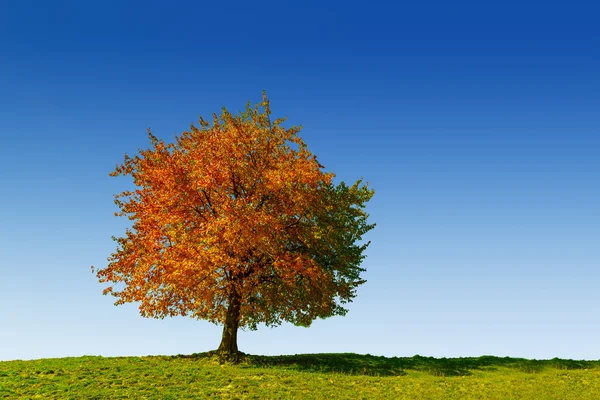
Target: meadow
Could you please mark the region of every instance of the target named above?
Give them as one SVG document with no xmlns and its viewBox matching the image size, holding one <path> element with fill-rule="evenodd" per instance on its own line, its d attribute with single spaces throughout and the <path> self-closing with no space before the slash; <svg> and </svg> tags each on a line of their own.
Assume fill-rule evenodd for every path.
<svg viewBox="0 0 600 400">
<path fill-rule="evenodd" d="M 222 364 L 210 352 L 190 355 L 131 357 L 111 357 L 85 356 L 81 357 L 0 362 L 0 399 L 184 399 L 207 398 L 234 399 L 600 399 L 600 361 L 580 361 L 559 359 L 545 360 L 534 360 L 485 356 L 474 358 L 437 358 L 417 356 L 406 358 L 391 358 L 353 354 L 310 354 L 283 356 L 264 356 L 246 355 L 240 365 Z"/>
</svg>

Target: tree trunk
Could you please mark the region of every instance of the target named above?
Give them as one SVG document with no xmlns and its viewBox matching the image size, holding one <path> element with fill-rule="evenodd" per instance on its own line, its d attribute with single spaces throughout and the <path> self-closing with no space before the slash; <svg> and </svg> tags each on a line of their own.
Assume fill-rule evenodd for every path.
<svg viewBox="0 0 600 400">
<path fill-rule="evenodd" d="M 234 288 L 233 290 L 229 297 L 229 303 L 225 323 L 223 328 L 222 339 L 219 347 L 216 351 L 222 360 L 238 362 L 239 352 L 237 342 L 237 335 L 240 316 L 241 298 Z"/>
</svg>

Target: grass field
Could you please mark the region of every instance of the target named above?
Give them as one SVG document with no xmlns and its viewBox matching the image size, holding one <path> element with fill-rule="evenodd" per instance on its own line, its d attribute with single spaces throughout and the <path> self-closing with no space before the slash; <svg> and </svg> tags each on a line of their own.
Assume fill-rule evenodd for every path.
<svg viewBox="0 0 600 400">
<path fill-rule="evenodd" d="M 312 354 L 289 356 L 247 356 L 240 365 L 220 365 L 215 358 L 206 353 L 184 356 L 161 356 L 108 358 L 87 356 L 83 357 L 0 362 L 0 399 L 180 399 L 203 398 L 246 399 L 514 399 L 600 399 L 600 361 L 546 360 L 533 360 L 491 357 L 440 359 L 417 356 L 409 358 L 390 358 L 352 354 Z"/>
</svg>

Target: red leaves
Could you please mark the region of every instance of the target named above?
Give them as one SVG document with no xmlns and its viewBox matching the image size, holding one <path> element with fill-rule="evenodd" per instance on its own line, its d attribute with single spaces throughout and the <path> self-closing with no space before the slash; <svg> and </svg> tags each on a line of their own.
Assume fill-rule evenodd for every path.
<svg viewBox="0 0 600 400">
<path fill-rule="evenodd" d="M 331 181 L 334 174 L 322 172 L 323 167 L 298 135 L 300 127 L 284 128 L 280 124 L 286 119 L 278 119 L 271 123 L 269 104 L 265 94 L 262 104 L 264 113 L 248 105 L 243 115 L 233 116 L 224 109 L 220 118 L 214 114 L 212 127 L 201 118 L 199 127 L 192 126 L 171 144 L 166 144 L 147 131 L 153 148 L 140 151 L 140 155 L 132 158 L 125 155 L 124 163 L 116 167 L 111 176 L 131 174 L 138 189 L 114 196 L 121 213 L 134 221 L 133 229 L 117 241 L 119 246 L 109 259 L 109 266 L 97 272 L 99 280 L 114 285 L 104 290 L 118 298 L 117 303 L 139 301 L 141 314 L 161 318 L 168 315 L 189 315 L 222 323 L 225 314 L 222 307 L 233 289 L 245 299 L 253 299 L 252 304 L 244 301 L 241 308 L 242 324 L 253 326 L 258 321 L 275 324 L 282 318 L 305 323 L 316 316 L 325 316 L 334 312 L 333 298 L 341 291 L 347 292 L 314 254 L 315 243 L 327 242 L 331 227 L 318 225 L 315 211 L 332 205 L 324 203 L 324 196 L 331 196 Z M 115 284 L 122 284 L 122 290 L 113 289 Z M 341 253 L 345 250 L 341 247 L 334 252 Z"/>
</svg>

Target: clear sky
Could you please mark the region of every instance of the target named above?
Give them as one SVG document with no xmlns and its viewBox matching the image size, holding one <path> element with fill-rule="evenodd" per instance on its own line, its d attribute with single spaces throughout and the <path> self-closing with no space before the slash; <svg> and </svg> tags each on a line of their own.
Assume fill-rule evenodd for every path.
<svg viewBox="0 0 600 400">
<path fill-rule="evenodd" d="M 290 326 L 239 333 L 240 350 L 254 354 L 350 352 L 390 356 L 420 355 L 442 357 L 491 355 L 536 358 L 600 359 L 600 43 L 600 30 L 593 2 L 390 2 L 274 2 L 53 1 L 1 1 L 0 6 L 0 341 L 0 360 L 91 355 L 191 354 L 217 348 L 222 327 L 187 318 L 142 319 L 135 304 L 115 307 L 89 268 L 103 268 L 115 246 L 110 235 L 121 236 L 130 221 L 114 216 L 113 194 L 134 186 L 130 178 L 107 176 L 125 155 L 149 146 L 146 128 L 169 142 L 202 115 L 208 117 L 223 106 L 237 113 L 248 100 L 259 103 L 263 88 L 268 93 L 274 117 L 289 116 L 289 124 L 303 124 L 301 135 L 326 169 L 351 182 L 363 176 L 377 192 L 367 208 L 377 227 L 368 234 L 367 283 L 361 286 L 347 316 L 316 321 L 309 329 Z"/>
</svg>

